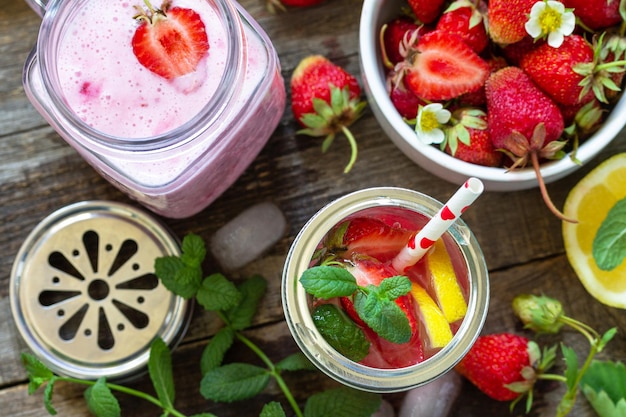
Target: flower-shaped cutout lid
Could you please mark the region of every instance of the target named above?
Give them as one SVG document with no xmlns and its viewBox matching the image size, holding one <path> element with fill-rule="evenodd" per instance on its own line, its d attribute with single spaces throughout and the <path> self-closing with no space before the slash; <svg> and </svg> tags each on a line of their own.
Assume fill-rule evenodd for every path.
<svg viewBox="0 0 626 417">
<path fill-rule="evenodd" d="M 171 349 L 180 341 L 187 327 L 191 312 L 190 303 L 168 291 L 154 274 L 154 262 L 157 257 L 181 254 L 178 241 L 154 218 L 128 205 L 105 201 L 87 201 L 69 205 L 49 215 L 30 233 L 17 254 L 11 274 L 10 297 L 13 317 L 22 336 L 35 355 L 58 374 L 88 379 L 96 379 L 103 376 L 113 379 L 125 379 L 139 374 L 144 371 L 149 358 L 150 344 L 158 335 Z"/>
</svg>

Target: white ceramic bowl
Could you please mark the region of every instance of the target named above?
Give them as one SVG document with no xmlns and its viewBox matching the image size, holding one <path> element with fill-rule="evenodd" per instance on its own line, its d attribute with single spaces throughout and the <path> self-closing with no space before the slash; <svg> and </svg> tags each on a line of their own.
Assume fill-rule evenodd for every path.
<svg viewBox="0 0 626 417">
<path fill-rule="evenodd" d="M 486 167 L 465 162 L 450 156 L 432 145 L 425 145 L 416 141 L 413 128 L 405 123 L 394 107 L 387 93 L 378 37 L 381 26 L 398 15 L 406 0 L 364 0 L 360 23 L 359 41 L 360 45 L 360 58 L 364 89 L 372 111 L 384 131 L 400 150 L 424 169 L 452 183 L 461 184 L 469 177 L 473 176 L 479 178 L 484 182 L 486 191 L 512 191 L 532 188 L 538 186 L 536 175 L 530 167 L 509 172 L 502 168 Z M 555 181 L 575 171 L 598 154 L 604 147 L 608 145 L 621 130 L 626 122 L 626 94 L 619 101 L 600 129 L 591 137 L 585 140 L 579 148 L 576 155 L 581 164 L 576 164 L 567 156 L 563 159 L 542 164 L 541 172 L 546 183 Z"/>
</svg>

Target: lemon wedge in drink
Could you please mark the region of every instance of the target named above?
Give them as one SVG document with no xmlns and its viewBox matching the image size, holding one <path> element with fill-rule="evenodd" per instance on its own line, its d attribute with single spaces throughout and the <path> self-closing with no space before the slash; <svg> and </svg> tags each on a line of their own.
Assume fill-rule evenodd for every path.
<svg viewBox="0 0 626 417">
<path fill-rule="evenodd" d="M 564 204 L 564 213 L 578 220 L 577 224 L 564 222 L 562 229 L 565 249 L 569 262 L 586 290 L 601 303 L 611 306 L 626 309 L 626 153 L 621 153 L 607 159 L 587 174 L 569 193 Z"/>
<path fill-rule="evenodd" d="M 444 346 L 451 340 L 453 335 L 448 322 L 440 309 L 423 287 L 416 283 L 412 283 L 411 294 L 417 303 L 419 308 L 419 315 L 424 326 L 429 340 L 429 347 L 434 348 L 440 348 Z"/>
<path fill-rule="evenodd" d="M 434 294 L 443 313 L 448 322 L 452 323 L 464 317 L 467 311 L 467 304 L 460 287 L 449 255 L 442 239 L 438 239 L 428 253 L 428 267 L 431 272 L 431 283 Z"/>
</svg>

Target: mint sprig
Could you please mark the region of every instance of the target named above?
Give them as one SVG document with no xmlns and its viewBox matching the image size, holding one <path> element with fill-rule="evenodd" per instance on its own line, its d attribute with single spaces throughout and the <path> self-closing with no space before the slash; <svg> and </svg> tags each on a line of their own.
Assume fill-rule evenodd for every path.
<svg viewBox="0 0 626 417">
<path fill-rule="evenodd" d="M 318 298 L 327 300 L 338 297 L 351 297 L 356 311 L 361 320 L 381 337 L 394 343 L 405 343 L 410 340 L 412 333 L 411 327 L 407 316 L 395 302 L 397 298 L 410 293 L 412 283 L 406 276 L 396 276 L 383 279 L 378 286 L 370 284 L 366 286 L 359 286 L 355 277 L 341 265 L 331 266 L 322 264 L 305 270 L 299 280 L 306 292 Z M 352 327 L 347 324 L 345 331 L 354 334 Z"/>
<path fill-rule="evenodd" d="M 369 348 L 370 344 L 361 328 L 356 325 L 351 319 L 344 314 L 334 304 L 322 304 L 315 309 L 312 315 L 314 323 L 320 333 L 329 344 L 342 355 L 355 362 L 359 362 L 365 358 L 369 352 Z"/>
<path fill-rule="evenodd" d="M 203 277 L 202 265 L 206 255 L 205 242 L 198 235 L 190 234 L 183 239 L 181 256 L 168 256 L 155 259 L 155 274 L 171 292 L 188 299 L 193 298 L 207 310 L 215 312 L 225 324 L 206 345 L 201 358 L 200 369 L 204 376 L 200 385 L 200 393 L 207 399 L 228 402 L 250 398 L 262 392 L 270 381 L 274 379 L 296 415 L 300 417 L 325 417 L 329 415 L 315 400 L 302 411 L 282 376 L 283 372 L 315 369 L 302 353 L 293 354 L 274 364 L 264 352 L 242 332 L 251 326 L 259 305 L 267 289 L 267 282 L 262 276 L 255 275 L 239 283 L 234 283 L 219 273 Z M 186 417 L 175 408 L 175 388 L 170 350 L 163 340 L 156 338 L 151 345 L 148 370 L 156 396 L 120 385 L 107 382 L 105 378 L 93 381 L 55 375 L 48 367 L 31 354 L 25 353 L 21 357 L 29 378 L 29 395 L 45 385 L 44 404 L 50 415 L 57 413 L 52 404 L 52 394 L 55 383 L 61 381 L 86 385 L 85 398 L 90 412 L 97 417 L 119 417 L 122 413 L 114 392 L 121 392 L 147 401 L 161 408 L 164 416 Z M 344 388 L 322 392 L 320 398 L 343 398 L 342 407 L 352 410 L 351 417 L 367 417 L 380 406 L 380 395 Z M 223 364 L 225 355 L 236 341 L 243 343 L 260 358 L 264 366 L 241 363 Z M 286 413 L 279 402 L 271 401 L 260 412 L 261 417 L 285 417 Z M 216 417 L 210 413 L 201 413 L 190 417 Z"/>
</svg>

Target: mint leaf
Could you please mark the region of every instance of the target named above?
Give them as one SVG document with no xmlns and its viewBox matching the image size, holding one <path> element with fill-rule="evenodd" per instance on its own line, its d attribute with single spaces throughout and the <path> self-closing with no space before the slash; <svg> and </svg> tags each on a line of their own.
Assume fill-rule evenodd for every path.
<svg viewBox="0 0 626 417">
<path fill-rule="evenodd" d="M 183 238 L 182 247 L 182 252 L 181 259 L 185 265 L 196 268 L 199 268 L 204 260 L 206 255 L 206 247 L 204 242 L 202 238 L 197 235 L 193 234 L 188 234 Z"/>
<path fill-rule="evenodd" d="M 179 257 L 171 256 L 160 257 L 155 260 L 155 273 L 167 289 L 176 294 L 186 299 L 193 297 L 196 293 L 201 283 L 202 277 L 202 269 L 188 266 Z"/>
<path fill-rule="evenodd" d="M 280 403 L 275 401 L 272 401 L 264 406 L 260 414 L 260 417 L 287 417 Z"/>
<path fill-rule="evenodd" d="M 411 327 L 408 319 L 406 315 L 394 301 L 386 298 L 386 294 L 377 287 L 372 285 L 367 285 L 367 292 L 357 292 L 354 297 L 354 306 L 357 313 L 362 320 L 373 330 L 380 336 L 394 343 L 405 343 L 410 340 L 412 333 Z"/>
<path fill-rule="evenodd" d="M 56 377 L 54 375 L 49 381 L 44 390 L 44 404 L 46 409 L 50 415 L 55 415 L 58 413 L 57 412 L 52 405 L 52 399 L 54 383 L 56 381 Z"/>
<path fill-rule="evenodd" d="M 290 371 L 309 370 L 313 370 L 317 369 L 308 359 L 302 352 L 298 352 L 284 358 L 274 366 L 280 371 Z"/>
<path fill-rule="evenodd" d="M 300 278 L 300 282 L 308 293 L 316 297 L 326 299 L 351 295 L 357 290 L 358 286 L 355 277 L 344 268 L 328 266 L 318 266 L 306 269 Z"/>
<path fill-rule="evenodd" d="M 173 372 L 172 368 L 171 355 L 169 349 L 165 343 L 161 338 L 157 337 L 151 344 L 148 366 L 149 374 L 158 397 L 164 408 L 173 408 L 175 394 Z"/>
<path fill-rule="evenodd" d="M 403 295 L 405 295 L 411 291 L 412 284 L 408 277 L 404 276 L 396 276 L 394 277 L 387 278 L 380 282 L 379 288 L 381 292 L 381 295 L 383 295 L 391 300 L 394 300 Z"/>
<path fill-rule="evenodd" d="M 381 399 L 380 395 L 352 389 L 345 387 L 341 387 L 314 394 L 307 401 L 305 405 L 304 417 L 369 417 L 380 407 Z"/>
<path fill-rule="evenodd" d="M 213 337 L 206 346 L 202 354 L 200 365 L 201 371 L 203 375 L 210 370 L 215 368 L 221 365 L 225 355 L 232 345 L 234 340 L 235 334 L 234 330 L 230 327 L 223 327 Z"/>
<path fill-rule="evenodd" d="M 87 389 L 84 394 L 84 395 L 89 411 L 97 417 L 119 417 L 121 414 L 121 410 L 118 402 L 106 384 L 105 378 L 103 376 L 97 380 L 95 384 Z"/>
<path fill-rule="evenodd" d="M 219 402 L 232 402 L 251 398 L 260 393 L 266 386 L 270 379 L 270 374 L 266 369 L 256 366 L 244 363 L 233 363 L 212 369 L 205 374 L 201 381 L 200 392 L 203 397 L 207 399 Z"/>
<path fill-rule="evenodd" d="M 198 303 L 202 305 L 205 309 L 210 311 L 225 310 L 232 308 L 238 304 L 241 300 L 241 295 L 233 283 L 221 274 L 217 273 L 209 276 L 204 279 L 196 295 Z"/>
<path fill-rule="evenodd" d="M 611 209 L 597 231 L 592 247 L 592 253 L 595 261 L 598 267 L 603 270 L 608 271 L 612 270 L 621 264 L 626 256 L 626 197 L 616 203 Z"/>
<path fill-rule="evenodd" d="M 28 393 L 32 394 L 44 383 L 51 380 L 53 378 L 53 374 L 51 370 L 37 358 L 31 354 L 25 352 L 21 354 L 21 360 L 28 374 L 29 382 Z"/>
<path fill-rule="evenodd" d="M 333 304 L 322 304 L 313 311 L 312 317 L 315 325 L 320 333 L 331 346 L 341 354 L 353 361 L 358 362 L 367 356 L 370 344 L 361 328 L 356 325 L 352 320 L 345 315 Z"/>
<path fill-rule="evenodd" d="M 226 316 L 229 321 L 231 326 L 236 330 L 242 330 L 247 328 L 251 325 L 253 317 L 257 311 L 259 303 L 265 294 L 267 287 L 267 282 L 261 275 L 254 275 L 241 283 L 237 288 L 241 295 L 241 299 L 238 305 L 226 312 Z"/>
</svg>

